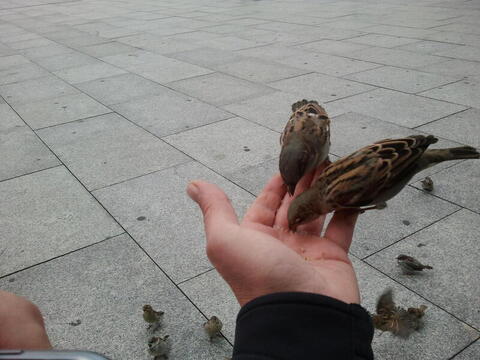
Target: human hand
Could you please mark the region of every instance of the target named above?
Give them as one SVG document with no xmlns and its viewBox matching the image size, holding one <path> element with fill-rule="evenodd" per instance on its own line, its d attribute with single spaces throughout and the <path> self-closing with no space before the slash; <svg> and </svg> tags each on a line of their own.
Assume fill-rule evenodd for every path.
<svg viewBox="0 0 480 360">
<path fill-rule="evenodd" d="M 335 213 L 327 227 L 324 236 L 320 236 L 325 220 L 325 215 L 308 224 L 299 226 L 296 233 L 288 230 L 287 211 L 293 197 L 288 195 L 280 175 L 275 175 L 254 202 L 240 224 L 226 194 L 217 186 L 201 181 L 192 181 L 187 188 L 188 195 L 200 206 L 203 213 L 207 243 L 207 256 L 231 288 L 241 306 L 260 296 L 280 292 L 305 292 L 321 294 L 349 303 L 360 303 L 360 298 L 356 276 L 348 255 L 358 211 L 344 211 Z M 297 186 L 295 196 L 307 189 L 313 180 L 313 175 L 306 175 Z"/>
</svg>

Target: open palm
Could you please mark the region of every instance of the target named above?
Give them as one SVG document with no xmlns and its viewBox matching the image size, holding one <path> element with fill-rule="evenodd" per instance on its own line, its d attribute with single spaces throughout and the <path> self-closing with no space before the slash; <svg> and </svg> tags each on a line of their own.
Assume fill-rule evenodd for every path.
<svg viewBox="0 0 480 360">
<path fill-rule="evenodd" d="M 348 253 L 358 212 L 340 212 L 335 214 L 326 229 L 324 236 L 320 236 L 325 220 L 324 216 L 313 222 L 299 227 L 295 233 L 288 230 L 287 211 L 293 198 L 288 195 L 280 175 L 275 175 L 254 202 L 240 224 L 227 196 L 215 185 L 200 181 L 191 182 L 187 190 L 191 198 L 198 203 L 203 213 L 207 240 L 207 255 L 217 270 L 231 287 L 241 306 L 259 296 L 281 292 L 310 292 L 329 296 L 348 303 L 359 303 L 359 292 L 354 270 L 348 257 Z M 314 176 L 310 175 L 304 177 L 297 187 L 296 196 L 309 186 Z"/>
</svg>

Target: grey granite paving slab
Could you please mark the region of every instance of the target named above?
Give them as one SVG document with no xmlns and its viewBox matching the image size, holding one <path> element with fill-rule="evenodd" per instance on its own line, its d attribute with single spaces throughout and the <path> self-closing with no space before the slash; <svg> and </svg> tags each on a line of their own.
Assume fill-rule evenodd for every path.
<svg viewBox="0 0 480 360">
<path fill-rule="evenodd" d="M 418 71 L 411 69 L 406 69 L 388 66 L 383 67 L 354 74 L 346 75 L 344 78 L 369 84 L 413 94 L 456 81 L 461 79 L 461 77 L 449 77 L 441 75 Z"/>
<path fill-rule="evenodd" d="M 79 91 L 65 82 L 53 76 L 48 76 L 39 78 L 0 86 L 0 95 L 4 97 L 6 101 L 12 104 L 23 104 L 40 100 L 67 95 L 78 94 Z"/>
<path fill-rule="evenodd" d="M 178 81 L 169 84 L 168 86 L 176 90 L 214 105 L 225 105 L 240 101 L 245 99 L 263 95 L 274 92 L 274 90 L 266 86 L 218 73 L 215 73 Z"/>
<path fill-rule="evenodd" d="M 403 26 L 399 26 L 384 24 L 374 25 L 370 27 L 363 28 L 362 31 L 373 33 L 385 35 L 404 37 L 411 38 L 423 39 L 432 34 L 436 33 L 437 31 L 433 29 L 422 29 Z"/>
<path fill-rule="evenodd" d="M 438 52 L 443 51 L 452 50 L 460 48 L 460 46 L 456 44 L 444 43 L 445 42 L 430 41 L 424 40 L 426 41 L 420 41 L 396 47 L 398 49 L 402 50 L 428 54 L 434 54 L 439 55 Z"/>
<path fill-rule="evenodd" d="M 172 348 L 168 359 L 221 359 L 231 353 L 231 347 L 224 339 L 218 339 L 213 343 L 209 342 L 202 327 L 205 318 L 182 294 L 134 242 L 128 235 L 122 235 L 16 274 L 12 277 L 0 280 L 2 288 L 27 297 L 39 306 L 44 316 L 47 330 L 56 349 L 75 348 L 100 352 L 113 359 L 146 359 L 151 357 L 147 351 L 147 343 L 152 334 L 146 330 L 146 325 L 142 318 L 142 306 L 147 303 L 165 312 L 163 324 L 157 334 L 170 334 Z M 68 324 L 77 320 L 82 321 L 77 327 Z"/>
<path fill-rule="evenodd" d="M 125 70 L 116 67 L 102 62 L 98 62 L 100 63 L 91 64 L 77 67 L 73 67 L 54 72 L 55 75 L 61 78 L 67 82 L 71 84 L 76 84 L 80 83 L 99 79 L 127 73 Z"/>
<path fill-rule="evenodd" d="M 237 115 L 278 132 L 282 132 L 291 114 L 291 105 L 297 101 L 301 100 L 297 94 L 278 91 L 270 94 L 252 98 L 242 101 L 223 106 L 223 108 Z"/>
<path fill-rule="evenodd" d="M 477 341 L 468 347 L 459 354 L 453 359 L 457 360 L 464 360 L 475 359 L 480 357 L 480 342 L 478 339 Z"/>
<path fill-rule="evenodd" d="M 417 69 L 422 71 L 442 74 L 450 76 L 460 76 L 464 77 L 472 75 L 480 75 L 480 63 L 456 59 L 432 65 L 419 68 Z"/>
<path fill-rule="evenodd" d="M 24 56 L 29 59 L 33 60 L 34 59 L 38 59 L 46 57 L 51 57 L 57 55 L 62 55 L 72 53 L 75 51 L 70 48 L 61 44 L 53 44 L 49 45 L 40 47 L 26 49 L 18 51 Z"/>
<path fill-rule="evenodd" d="M 166 57 L 161 55 L 143 51 L 136 52 L 103 57 L 102 60 L 128 70 L 132 72 L 159 83 L 166 83 L 191 77 L 203 75 L 214 72 L 211 70 L 191 64 Z"/>
<path fill-rule="evenodd" d="M 236 51 L 235 53 L 243 56 L 247 56 L 254 57 L 267 60 L 276 60 L 289 57 L 296 56 L 301 56 L 308 55 L 311 53 L 309 51 L 303 50 L 298 46 L 292 47 L 280 44 L 273 43 L 268 45 L 260 46 Z"/>
<path fill-rule="evenodd" d="M 463 144 L 469 145 L 478 148 L 480 147 L 480 109 L 473 109 L 473 108 L 447 117 L 422 126 L 417 128 L 419 130 L 453 140 Z"/>
<path fill-rule="evenodd" d="M 0 85 L 2 85 L 14 83 L 46 76 L 48 75 L 48 72 L 37 65 L 32 63 L 24 64 L 0 70 Z"/>
<path fill-rule="evenodd" d="M 372 86 L 338 78 L 331 76 L 316 73 L 312 73 L 270 83 L 269 86 L 283 91 L 297 94 L 301 98 L 308 98 L 316 100 L 320 102 L 326 102 L 351 96 L 357 94 L 367 92 L 374 89 Z"/>
<path fill-rule="evenodd" d="M 76 86 L 81 90 L 85 92 L 97 100 L 106 105 L 121 103 L 146 96 L 154 95 L 162 93 L 166 91 L 165 88 L 158 84 L 134 74 L 125 74 L 116 76 L 100 79 L 78 84 Z"/>
<path fill-rule="evenodd" d="M 258 164 L 274 158 L 278 156 L 279 146 L 278 133 L 243 119 L 239 118 L 233 118 L 163 138 L 168 143 L 209 167 L 223 174 L 234 171 L 246 166 Z"/>
<path fill-rule="evenodd" d="M 316 41 L 303 44 L 296 46 L 295 48 L 316 52 L 335 55 L 341 55 L 348 52 L 360 50 L 365 49 L 369 47 L 368 45 L 364 45 L 351 42 L 330 40 L 325 39 L 325 40 Z"/>
<path fill-rule="evenodd" d="M 40 136 L 89 190 L 96 189 L 187 161 L 187 157 L 178 151 L 169 146 L 159 139 L 148 133 L 116 114 L 107 114 L 100 116 L 43 129 L 36 132 Z"/>
<path fill-rule="evenodd" d="M 399 282 L 438 305 L 472 326 L 478 328 L 480 323 L 480 315 L 476 306 L 480 293 L 480 286 L 474 279 L 475 275 L 479 270 L 479 264 L 477 255 L 479 231 L 476 225 L 480 220 L 480 215 L 464 209 L 396 244 L 370 257 L 367 261 Z M 418 276 L 404 275 L 396 264 L 395 257 L 401 253 L 408 254 L 432 266 L 433 270 Z M 424 246 L 418 247 L 421 242 Z M 462 261 L 454 261 L 459 258 Z"/>
<path fill-rule="evenodd" d="M 459 207 L 446 201 L 444 201 L 420 190 L 407 186 L 397 195 L 387 203 L 387 208 L 383 210 L 372 210 L 360 215 L 355 232 L 353 242 L 350 251 L 358 257 L 363 258 L 412 234 L 437 221 L 459 209 Z"/>
<path fill-rule="evenodd" d="M 9 47 L 13 49 L 18 50 L 32 48 L 43 46 L 47 46 L 50 45 L 55 44 L 54 42 L 45 38 L 38 38 L 34 39 L 26 40 L 15 42 L 9 43 Z"/>
<path fill-rule="evenodd" d="M 304 74 L 309 72 L 309 70 L 301 69 L 277 63 L 270 60 L 263 60 L 251 58 L 241 60 L 221 65 L 216 66 L 216 70 L 251 81 L 264 83 L 292 77 Z"/>
<path fill-rule="evenodd" d="M 94 192 L 95 196 L 135 239 L 168 275 L 176 283 L 183 281 L 202 273 L 212 268 L 205 251 L 205 238 L 202 214 L 198 207 L 187 195 L 185 190 L 189 182 L 196 179 L 201 179 L 215 184 L 222 188 L 228 195 L 239 216 L 242 216 L 253 200 L 253 196 L 197 162 L 191 162 L 160 171 L 99 190 Z"/>
<path fill-rule="evenodd" d="M 132 52 L 130 51 L 136 50 L 134 46 L 127 45 L 117 41 L 113 41 L 111 42 L 98 44 L 81 47 L 78 50 L 83 53 L 97 58 L 125 53 Z"/>
<path fill-rule="evenodd" d="M 40 170 L 61 164 L 56 157 L 50 151 L 24 123 L 12 109 L 6 103 L 0 104 L 0 152 L 2 155 L 0 158 L 0 181 Z"/>
<path fill-rule="evenodd" d="M 480 108 L 480 97 L 478 96 L 480 92 L 480 82 L 474 80 L 464 79 L 464 80 L 451 84 L 450 84 L 420 93 L 420 95 L 435 99 L 442 100 L 465 105 Z"/>
<path fill-rule="evenodd" d="M 222 332 L 233 344 L 235 332 L 236 319 L 240 306 L 230 288 L 217 271 L 214 269 L 181 284 L 180 287 L 185 293 L 199 308 L 207 317 L 216 316 L 224 323 Z"/>
<path fill-rule="evenodd" d="M 457 44 L 464 45 L 478 46 L 480 43 L 480 36 L 473 34 L 462 33 L 442 31 L 438 32 L 430 34 L 425 35 L 423 39 L 427 39 L 437 41 Z"/>
<path fill-rule="evenodd" d="M 433 194 L 439 197 L 455 203 L 480 213 L 480 196 L 476 190 L 480 187 L 480 161 L 475 159 L 465 161 L 434 174 L 431 177 L 434 182 L 434 189 Z M 416 187 L 421 188 L 421 183 L 414 183 Z"/>
<path fill-rule="evenodd" d="M 236 184 L 253 194 L 258 195 L 263 189 L 267 183 L 273 176 L 279 172 L 279 158 L 268 160 L 259 164 L 243 167 L 238 170 L 225 174 L 226 177 Z"/>
<path fill-rule="evenodd" d="M 260 39 L 246 39 L 235 36 L 230 36 L 222 36 L 209 39 L 198 42 L 202 45 L 206 47 L 212 47 L 221 49 L 226 50 L 237 50 L 249 48 L 269 43 Z"/>
<path fill-rule="evenodd" d="M 452 48 L 439 51 L 435 53 L 436 55 L 466 60 L 473 61 L 480 61 L 480 48 L 472 46 L 469 46 L 460 46 L 456 48 Z"/>
<path fill-rule="evenodd" d="M 66 46 L 73 48 L 80 48 L 84 46 L 86 46 L 105 43 L 112 41 L 112 39 L 95 35 L 87 34 L 86 34 L 76 37 L 68 38 L 57 41 L 59 42 Z"/>
<path fill-rule="evenodd" d="M 0 182 L 0 196 L 2 204 L 0 208 L 0 236 L 4 247 L 3 260 L 0 266 L 0 274 L 5 275 L 50 259 L 121 233 L 121 229 L 98 203 L 64 167 L 60 166 L 2 182 Z M 50 279 L 57 277 L 50 275 Z"/>
<path fill-rule="evenodd" d="M 333 111 L 338 113 L 341 109 L 344 112 L 352 111 L 404 126 L 412 127 L 419 126 L 426 123 L 466 109 L 464 106 L 438 101 L 432 99 L 403 93 L 385 89 L 377 89 L 366 93 L 355 95 L 351 97 L 334 101 L 328 104 Z"/>
<path fill-rule="evenodd" d="M 98 59 L 78 52 L 72 52 L 70 53 L 35 59 L 35 62 L 46 69 L 53 72 L 65 69 L 87 65 L 97 64 L 100 63 Z"/>
<path fill-rule="evenodd" d="M 428 359 L 448 359 L 474 340 L 480 334 L 472 328 L 459 321 L 438 307 L 409 290 L 388 278 L 384 275 L 367 265 L 354 258 L 352 260 L 356 272 L 362 298 L 362 305 L 372 312 L 375 310 L 375 305 L 378 298 L 385 289 L 392 288 L 395 302 L 400 306 L 407 307 L 426 305 L 427 309 L 424 318 L 424 328 L 420 331 L 415 333 L 406 341 L 400 338 L 396 338 L 387 333 L 376 331 L 372 345 L 376 359 L 385 359 L 400 360 L 407 359 L 411 360 Z"/>
<path fill-rule="evenodd" d="M 8 56 L 1 56 L 0 59 L 0 70 L 3 70 L 18 66 L 20 65 L 27 64 L 30 62 L 27 58 L 21 55 L 10 55 Z"/>
<path fill-rule="evenodd" d="M 151 34 L 142 34 L 144 33 L 120 38 L 115 40 L 121 43 L 127 44 L 135 47 L 161 54 L 185 51 L 201 47 L 197 42 L 191 40 L 172 37 L 166 38 Z"/>
<path fill-rule="evenodd" d="M 15 105 L 14 108 L 23 119 L 26 122 L 34 129 L 36 129 L 61 124 L 67 122 L 104 114 L 112 111 L 88 96 L 81 93 L 79 94 L 69 95 Z"/>
<path fill-rule="evenodd" d="M 140 99 L 111 106 L 115 111 L 137 124 L 158 136 L 165 136 L 186 130 L 229 118 L 235 115 L 187 96 L 171 91 L 166 91 L 160 95 Z"/>
<path fill-rule="evenodd" d="M 321 73 L 333 76 L 343 76 L 349 74 L 379 67 L 381 65 L 370 62 L 350 59 L 343 57 L 326 54 L 312 53 L 311 54 L 298 57 L 299 56 L 292 56 L 278 60 L 280 63 Z"/>
<path fill-rule="evenodd" d="M 209 68 L 213 68 L 218 66 L 224 64 L 237 61 L 244 59 L 244 57 L 239 55 L 237 52 L 233 52 L 228 50 L 224 50 L 206 47 L 196 49 L 178 52 L 170 53 L 166 55 L 166 56 L 190 63 Z"/>
<path fill-rule="evenodd" d="M 379 47 L 371 47 L 363 50 L 353 51 L 349 53 L 345 53 L 344 56 L 360 60 L 373 62 L 375 63 L 401 67 L 410 68 L 416 68 L 449 60 L 448 58 L 423 54 L 409 52 L 396 49 L 392 49 Z"/>
</svg>

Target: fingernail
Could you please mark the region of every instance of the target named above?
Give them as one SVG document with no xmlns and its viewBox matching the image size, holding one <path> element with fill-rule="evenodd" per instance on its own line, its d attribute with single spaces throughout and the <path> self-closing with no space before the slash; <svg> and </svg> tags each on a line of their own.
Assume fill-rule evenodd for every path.
<svg viewBox="0 0 480 360">
<path fill-rule="evenodd" d="M 190 182 L 187 188 L 187 193 L 192 200 L 196 201 L 197 197 L 198 199 L 199 190 L 198 186 L 193 182 Z"/>
</svg>

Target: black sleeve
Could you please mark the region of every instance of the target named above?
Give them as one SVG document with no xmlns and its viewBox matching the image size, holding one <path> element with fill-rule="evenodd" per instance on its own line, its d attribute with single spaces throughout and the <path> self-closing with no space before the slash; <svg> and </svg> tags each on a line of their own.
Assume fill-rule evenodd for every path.
<svg viewBox="0 0 480 360">
<path fill-rule="evenodd" d="M 371 344 L 373 336 L 373 328 L 370 316 L 364 308 L 357 304 L 348 304 L 329 297 L 315 294 L 290 292 L 266 295 L 253 300 L 242 307 L 237 318 L 235 338 L 233 353 L 233 360 L 285 360 L 289 359 L 300 360 L 369 360 L 373 359 Z"/>
</svg>

